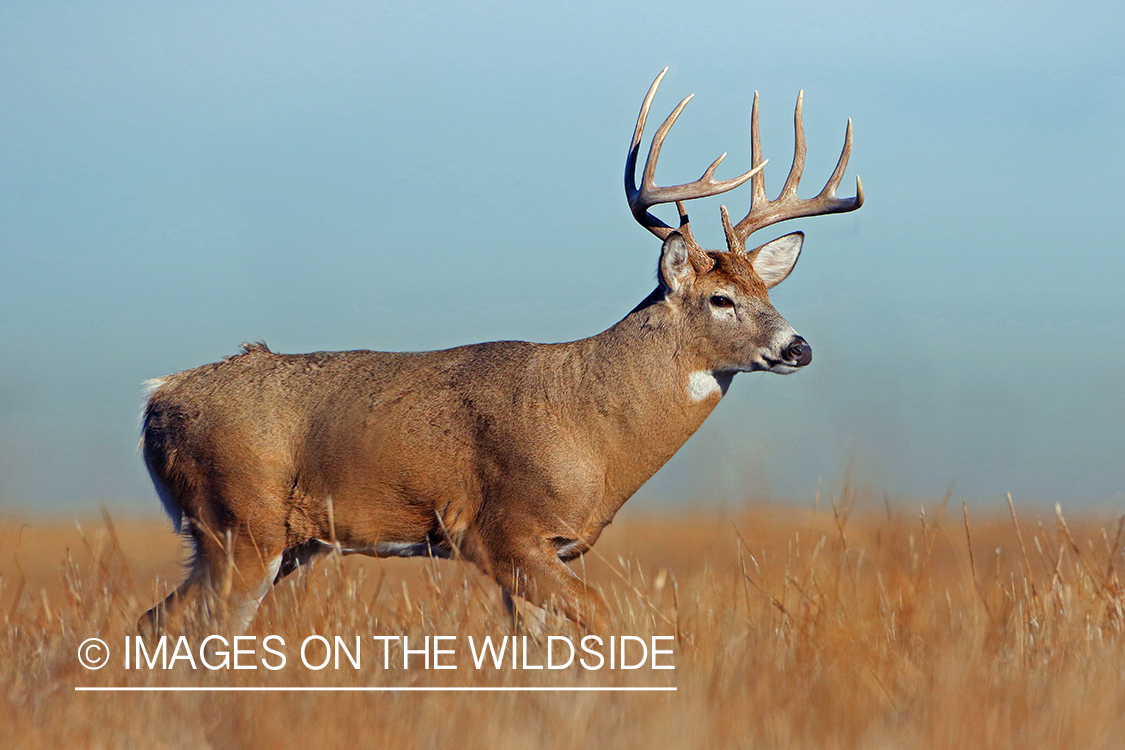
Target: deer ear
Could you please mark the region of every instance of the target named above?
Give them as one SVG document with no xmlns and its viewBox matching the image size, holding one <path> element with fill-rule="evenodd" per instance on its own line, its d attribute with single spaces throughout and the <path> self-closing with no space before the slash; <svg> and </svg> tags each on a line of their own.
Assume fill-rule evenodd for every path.
<svg viewBox="0 0 1125 750">
<path fill-rule="evenodd" d="M 804 236 L 802 232 L 795 232 L 776 239 L 757 248 L 749 253 L 753 269 L 765 284 L 767 289 L 774 287 L 787 277 L 795 265 L 802 248 Z"/>
<path fill-rule="evenodd" d="M 682 235 L 677 232 L 673 232 L 665 239 L 662 249 L 659 269 L 662 282 L 673 293 L 677 292 L 695 273 L 689 255 L 689 249 Z"/>
</svg>

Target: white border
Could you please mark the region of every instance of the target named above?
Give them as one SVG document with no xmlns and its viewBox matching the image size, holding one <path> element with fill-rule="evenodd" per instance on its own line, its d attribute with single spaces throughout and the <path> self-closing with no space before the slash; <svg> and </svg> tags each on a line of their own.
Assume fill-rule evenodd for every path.
<svg viewBox="0 0 1125 750">
<path fill-rule="evenodd" d="M 668 686 L 616 687 L 612 686 L 572 687 L 517 686 L 475 687 L 442 686 L 430 687 L 406 686 L 399 687 L 389 686 L 360 687 L 314 686 L 307 687 L 297 686 L 248 686 L 244 687 L 232 686 L 209 687 L 195 686 L 160 686 L 150 687 L 128 686 L 110 686 L 102 687 L 74 686 L 74 692 L 676 692 L 678 687 Z"/>
</svg>

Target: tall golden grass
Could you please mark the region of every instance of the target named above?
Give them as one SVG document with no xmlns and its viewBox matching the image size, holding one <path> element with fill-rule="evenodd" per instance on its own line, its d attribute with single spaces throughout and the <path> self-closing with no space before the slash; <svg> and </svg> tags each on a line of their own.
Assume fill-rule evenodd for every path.
<svg viewBox="0 0 1125 750">
<path fill-rule="evenodd" d="M 384 669 L 365 644 L 363 669 L 310 671 L 295 664 L 294 646 L 307 636 L 444 635 L 501 637 L 515 631 L 494 585 L 459 562 L 329 559 L 309 575 L 284 582 L 268 596 L 249 634 L 283 636 L 292 663 L 282 670 L 125 670 L 117 657 L 99 671 L 87 671 L 76 660 L 80 641 L 98 635 L 114 647 L 133 631 L 134 621 L 176 578 L 176 543 L 160 524 L 103 520 L 84 523 L 85 531 L 45 521 L 5 522 L 1 538 L 0 747 L 340 747 L 577 748 L 602 747 L 687 748 L 1112 748 L 1125 746 L 1125 601 L 1119 580 L 1124 540 L 1122 519 L 1017 512 L 1003 503 L 986 512 L 936 502 L 915 510 L 860 503 L 848 492 L 819 510 L 757 506 L 729 513 L 626 514 L 577 568 L 607 595 L 621 635 L 675 635 L 674 671 L 476 670 L 461 650 L 457 670 Z M 78 693 L 75 686 L 279 686 L 676 687 L 675 693 L 588 692 Z M 577 635 L 568 623 L 551 619 L 539 635 Z"/>
</svg>

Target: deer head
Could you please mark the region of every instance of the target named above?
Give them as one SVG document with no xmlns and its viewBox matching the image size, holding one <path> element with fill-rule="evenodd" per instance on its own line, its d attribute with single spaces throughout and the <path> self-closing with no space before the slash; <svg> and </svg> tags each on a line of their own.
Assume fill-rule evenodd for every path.
<svg viewBox="0 0 1125 750">
<path fill-rule="evenodd" d="M 771 305 L 767 291 L 789 276 L 801 251 L 804 235 L 798 231 L 746 251 L 746 239 L 755 231 L 787 219 L 857 210 L 863 203 L 863 187 L 857 176 L 855 197 L 843 199 L 834 196 L 850 156 L 852 137 L 849 119 L 844 146 L 833 174 L 819 194 L 812 199 L 798 199 L 796 191 L 801 178 L 806 152 L 802 121 L 802 95 L 798 96 L 794 117 L 795 147 L 791 169 L 779 196 L 772 201 L 766 198 L 758 121 L 758 97 L 755 93 L 751 122 L 752 169 L 732 180 L 716 181 L 713 174 L 726 155 L 717 158 L 696 182 L 663 188 L 655 184 L 655 170 L 664 139 L 692 96 L 684 98 L 653 136 L 639 188 L 635 176 L 638 153 L 651 103 L 667 69 L 663 70 L 650 87 L 640 111 L 626 163 L 625 190 L 635 220 L 664 241 L 659 266 L 663 302 L 679 316 L 684 330 L 701 361 L 701 369 L 714 374 L 761 370 L 784 374 L 792 373 L 811 362 L 811 348 Z M 705 250 L 694 240 L 683 202 L 732 190 L 752 180 L 751 206 L 745 218 L 732 225 L 725 205 L 720 210 L 728 247 L 727 251 Z M 679 227 L 674 229 L 647 211 L 656 204 L 675 202 L 679 212 Z"/>
</svg>

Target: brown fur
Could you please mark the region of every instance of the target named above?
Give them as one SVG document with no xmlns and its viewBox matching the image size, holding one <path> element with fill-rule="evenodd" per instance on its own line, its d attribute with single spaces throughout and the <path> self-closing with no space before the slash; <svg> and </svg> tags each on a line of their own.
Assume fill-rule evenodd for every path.
<svg viewBox="0 0 1125 750">
<path fill-rule="evenodd" d="M 695 401 L 686 390 L 692 372 L 713 371 L 723 393 L 734 371 L 754 369 L 748 354 L 767 348 L 786 324 L 773 308 L 747 254 L 689 251 L 676 264 L 683 242 L 676 233 L 665 242 L 661 286 L 624 319 L 598 336 L 566 343 L 491 342 L 420 354 L 361 351 L 277 354 L 263 344 L 245 345 L 241 354 L 165 378 L 152 394 L 144 413 L 143 456 L 171 513 L 181 513 L 197 550 L 186 584 L 148 614 L 155 624 L 190 602 L 230 601 L 237 625 L 245 625 L 268 585 L 336 543 L 343 550 L 377 555 L 406 554 L 459 555 L 489 572 L 504 590 L 558 610 L 592 630 L 607 627 L 606 605 L 563 564 L 590 549 L 623 503 L 677 451 L 720 401 L 719 389 Z M 719 319 L 708 301 L 718 289 L 735 300 L 737 316 Z M 670 268 L 683 275 L 670 285 Z"/>
</svg>

